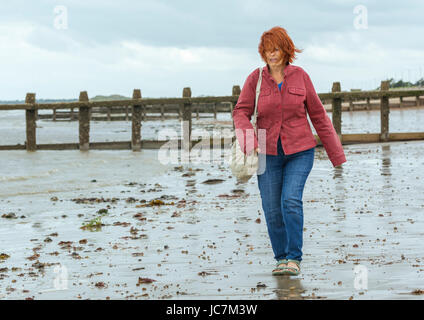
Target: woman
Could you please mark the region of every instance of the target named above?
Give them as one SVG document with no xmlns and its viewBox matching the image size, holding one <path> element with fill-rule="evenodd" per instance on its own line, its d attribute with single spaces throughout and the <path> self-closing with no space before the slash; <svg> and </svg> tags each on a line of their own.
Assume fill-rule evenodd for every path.
<svg viewBox="0 0 424 320">
<path fill-rule="evenodd" d="M 286 274 L 297 276 L 300 272 L 300 263 L 302 259 L 303 231 L 303 204 L 302 199 L 305 183 L 313 165 L 316 142 L 307 118 L 308 114 L 333 166 L 337 167 L 346 161 L 341 142 L 315 90 L 309 75 L 300 67 L 291 64 L 295 56 L 295 52 L 301 52 L 294 45 L 286 30 L 280 27 L 275 27 L 262 34 L 258 48 L 261 57 L 266 63 L 262 73 L 262 81 L 257 109 L 257 125 L 259 140 L 256 134 L 246 134 L 254 129 L 250 121 L 254 108 L 259 68 L 250 73 L 245 82 L 233 112 L 233 118 L 237 138 L 244 153 L 259 152 L 259 169 L 257 173 L 257 179 L 270 240 L 277 264 L 271 274 L 276 275 Z M 261 137 L 261 131 L 266 134 L 264 143 Z"/>
</svg>

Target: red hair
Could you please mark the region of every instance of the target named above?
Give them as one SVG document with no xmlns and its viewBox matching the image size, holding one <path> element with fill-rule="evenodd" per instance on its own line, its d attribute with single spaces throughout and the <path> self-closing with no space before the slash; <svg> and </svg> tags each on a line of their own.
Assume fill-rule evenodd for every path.
<svg viewBox="0 0 424 320">
<path fill-rule="evenodd" d="M 292 40 L 289 36 L 284 28 L 276 26 L 262 34 L 258 48 L 258 51 L 262 59 L 267 63 L 265 52 L 268 51 L 272 51 L 276 47 L 280 49 L 283 55 L 284 64 L 292 63 L 295 58 L 296 60 L 296 52 L 301 53 L 303 50 L 296 48 Z"/>
</svg>

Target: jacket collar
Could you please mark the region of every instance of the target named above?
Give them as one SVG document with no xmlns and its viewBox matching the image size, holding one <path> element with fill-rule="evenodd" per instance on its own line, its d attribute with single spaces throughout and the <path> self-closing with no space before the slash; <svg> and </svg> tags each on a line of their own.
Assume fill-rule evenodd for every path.
<svg viewBox="0 0 424 320">
<path fill-rule="evenodd" d="M 294 70 L 295 68 L 292 64 L 288 63 L 287 63 L 284 69 L 284 73 L 285 77 L 286 77 L 291 74 Z M 275 82 L 275 81 L 272 77 L 268 68 L 269 68 L 268 64 L 267 63 L 263 69 L 264 75 Z"/>
</svg>

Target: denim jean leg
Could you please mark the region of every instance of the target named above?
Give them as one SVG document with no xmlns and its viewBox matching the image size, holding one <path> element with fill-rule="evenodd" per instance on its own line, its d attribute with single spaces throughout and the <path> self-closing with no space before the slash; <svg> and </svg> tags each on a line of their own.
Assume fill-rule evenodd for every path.
<svg viewBox="0 0 424 320">
<path fill-rule="evenodd" d="M 315 147 L 292 155 L 285 156 L 283 170 L 283 182 L 281 199 L 284 221 L 287 227 L 288 243 L 288 252 L 287 259 L 302 261 L 303 233 L 303 191 L 308 176 L 313 166 L 314 158 L 314 153 Z"/>
<path fill-rule="evenodd" d="M 263 174 L 257 175 L 258 181 L 258 185 L 262 201 L 262 207 L 264 212 L 267 228 L 275 258 L 276 260 L 285 259 L 287 255 L 288 245 L 286 227 L 283 218 L 281 204 L 282 178 L 282 156 L 266 155 L 266 168 Z"/>
</svg>

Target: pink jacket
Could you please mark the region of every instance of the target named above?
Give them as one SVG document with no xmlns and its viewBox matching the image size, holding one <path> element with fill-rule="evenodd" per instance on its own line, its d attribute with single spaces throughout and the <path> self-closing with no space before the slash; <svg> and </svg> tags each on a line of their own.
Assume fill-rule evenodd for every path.
<svg viewBox="0 0 424 320">
<path fill-rule="evenodd" d="M 308 113 L 312 123 L 334 167 L 346 162 L 344 151 L 339 138 L 316 92 L 309 76 L 301 67 L 288 64 L 284 70 L 284 77 L 281 92 L 276 82 L 271 75 L 267 66 L 263 68 L 262 81 L 257 110 L 257 126 L 259 138 L 259 144 L 257 135 L 253 133 L 253 127 L 250 121 L 253 117 L 257 83 L 259 75 L 259 68 L 249 74 L 244 84 L 233 112 L 233 117 L 236 135 L 243 152 L 248 154 L 259 145 L 260 152 L 272 155 L 277 155 L 277 142 L 280 135 L 284 154 L 289 155 L 317 146 L 317 142 L 313 134 L 307 118 Z M 260 129 L 265 129 L 266 135 L 265 140 L 262 144 Z"/>
</svg>

